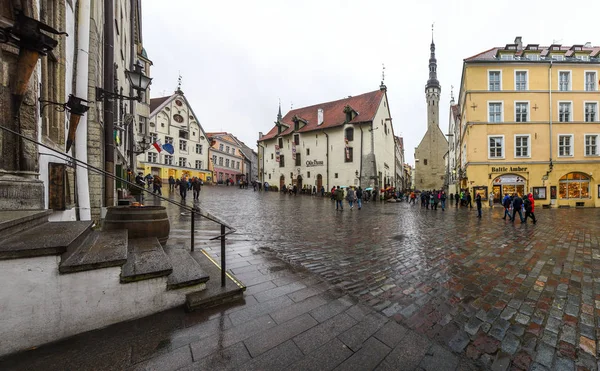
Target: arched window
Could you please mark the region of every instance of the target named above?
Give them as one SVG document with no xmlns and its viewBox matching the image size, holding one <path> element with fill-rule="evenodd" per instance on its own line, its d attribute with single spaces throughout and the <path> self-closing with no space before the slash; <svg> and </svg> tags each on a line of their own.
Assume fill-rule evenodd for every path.
<svg viewBox="0 0 600 371">
<path fill-rule="evenodd" d="M 347 141 L 353 141 L 354 128 L 347 128 L 345 131 L 345 137 Z"/>
<path fill-rule="evenodd" d="M 590 177 L 583 173 L 573 172 L 565 175 L 559 179 L 559 199 L 579 199 L 590 198 Z"/>
</svg>

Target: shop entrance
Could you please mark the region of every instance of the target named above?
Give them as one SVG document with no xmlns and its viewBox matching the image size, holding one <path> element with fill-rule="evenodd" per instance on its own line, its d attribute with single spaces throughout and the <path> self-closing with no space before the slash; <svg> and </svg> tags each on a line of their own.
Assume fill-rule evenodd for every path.
<svg viewBox="0 0 600 371">
<path fill-rule="evenodd" d="M 284 175 L 281 175 L 280 180 L 279 190 L 281 191 L 283 188 L 285 184 L 285 179 Z"/>
<path fill-rule="evenodd" d="M 323 175 L 319 174 L 317 176 L 317 191 L 320 192 L 322 185 L 323 187 L 323 181 L 322 176 Z"/>
<path fill-rule="evenodd" d="M 526 181 L 523 177 L 513 174 L 504 174 L 494 179 L 493 184 L 493 191 L 495 195 L 494 198 L 495 202 L 501 202 L 501 200 L 505 194 L 513 195 L 511 194 L 517 193 L 522 197 L 525 193 L 526 185 Z"/>
</svg>

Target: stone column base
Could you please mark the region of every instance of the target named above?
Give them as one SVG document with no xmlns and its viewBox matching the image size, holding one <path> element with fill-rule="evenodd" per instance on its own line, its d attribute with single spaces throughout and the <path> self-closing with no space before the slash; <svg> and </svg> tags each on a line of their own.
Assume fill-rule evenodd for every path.
<svg viewBox="0 0 600 371">
<path fill-rule="evenodd" d="M 43 182 L 41 180 L 13 175 L 2 175 L 0 178 L 0 210 L 41 210 L 45 209 L 44 194 L 45 194 Z"/>
</svg>

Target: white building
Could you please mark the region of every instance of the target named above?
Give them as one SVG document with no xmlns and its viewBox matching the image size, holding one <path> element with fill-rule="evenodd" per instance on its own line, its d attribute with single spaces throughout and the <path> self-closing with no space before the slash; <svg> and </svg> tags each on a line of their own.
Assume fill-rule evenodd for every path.
<svg viewBox="0 0 600 371">
<path fill-rule="evenodd" d="M 379 90 L 339 100 L 291 110 L 282 118 L 280 109 L 276 125 L 265 135 L 259 134 L 258 146 L 259 152 L 259 180 L 280 187 L 284 185 L 296 185 L 301 189 L 304 185 L 322 187 L 328 192 L 333 186 L 357 186 L 378 188 L 395 183 L 395 145 L 394 134 L 385 85 L 382 84 Z"/>
<path fill-rule="evenodd" d="M 138 161 L 144 169 L 144 174 L 159 175 L 163 180 L 163 184 L 171 176 L 177 179 L 183 176 L 200 178 L 204 181 L 211 175 L 208 162 L 208 149 L 210 145 L 207 136 L 191 106 L 182 91 L 178 89 L 173 95 L 169 96 L 151 99 L 151 111 L 148 127 L 150 142 L 160 141 L 162 145 L 171 144 L 174 149 L 174 153 L 170 154 L 164 149 L 160 153 L 152 146 L 145 153 L 138 155 Z"/>
<path fill-rule="evenodd" d="M 448 192 L 451 193 L 456 193 L 459 189 L 458 183 L 459 181 L 459 175 L 458 173 L 460 166 L 457 161 L 460 139 L 459 141 L 460 129 L 460 117 L 459 106 L 454 101 L 454 97 L 452 96 L 449 113 L 449 129 L 448 133 L 453 135 L 448 135 L 448 154 L 446 160 Z"/>
</svg>

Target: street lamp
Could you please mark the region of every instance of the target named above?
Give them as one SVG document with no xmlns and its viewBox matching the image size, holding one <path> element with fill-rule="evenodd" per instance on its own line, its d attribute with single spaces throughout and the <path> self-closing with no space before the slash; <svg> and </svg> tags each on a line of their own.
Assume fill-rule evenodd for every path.
<svg viewBox="0 0 600 371">
<path fill-rule="evenodd" d="M 96 100 L 99 101 L 105 99 L 105 98 L 110 99 L 135 100 L 141 103 L 142 97 L 141 92 L 146 91 L 151 83 L 152 79 L 148 77 L 143 74 L 143 67 L 138 59 L 138 61 L 134 66 L 133 72 L 126 70 L 125 73 L 129 81 L 132 88 L 138 92 L 138 95 L 135 97 L 130 97 L 119 94 L 112 92 L 107 91 L 99 87 L 96 87 Z"/>
</svg>

